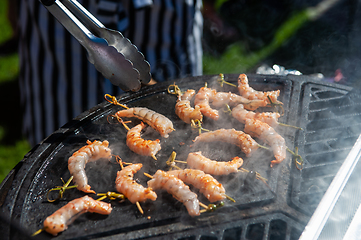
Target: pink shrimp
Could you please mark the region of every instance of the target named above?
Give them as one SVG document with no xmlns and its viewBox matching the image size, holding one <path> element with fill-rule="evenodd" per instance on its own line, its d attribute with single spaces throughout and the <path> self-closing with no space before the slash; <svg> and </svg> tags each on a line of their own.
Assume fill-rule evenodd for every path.
<svg viewBox="0 0 361 240">
<path fill-rule="evenodd" d="M 186 123 L 191 123 L 191 120 L 197 120 L 202 121 L 203 116 L 200 110 L 200 106 L 195 106 L 195 108 L 191 107 L 190 102 L 196 91 L 192 89 L 188 89 L 187 91 L 180 96 L 178 96 L 178 98 L 177 102 L 175 106 L 175 112 L 179 118 L 185 122 Z"/>
<path fill-rule="evenodd" d="M 141 107 L 133 107 L 135 108 L 131 108 L 123 110 L 118 111 L 115 115 L 120 118 L 125 117 L 135 117 L 142 120 L 154 129 L 160 133 L 162 137 L 168 138 L 170 132 L 174 131 L 176 129 L 174 129 L 172 121 L 163 115 L 149 109 Z"/>
<path fill-rule="evenodd" d="M 155 190 L 158 189 L 163 189 L 170 193 L 176 199 L 184 204 L 190 216 L 196 216 L 200 215 L 199 206 L 199 202 L 197 198 L 197 194 L 191 191 L 187 185 L 185 185 L 183 181 L 173 175 L 172 175 L 161 170 L 157 170 L 152 179 L 148 181 L 148 186 Z"/>
<path fill-rule="evenodd" d="M 112 212 L 111 204 L 100 201 L 97 201 L 90 197 L 84 196 L 85 197 L 78 198 L 71 201 L 48 217 L 46 219 L 44 222 L 44 230 L 51 234 L 55 236 L 59 233 L 67 229 L 70 224 L 77 218 L 82 214 L 87 212 L 96 213 L 104 215 L 108 215 Z"/>
<path fill-rule="evenodd" d="M 238 104 L 243 104 L 246 109 L 250 110 L 254 110 L 260 107 L 263 107 L 267 105 L 267 101 L 263 100 L 256 99 L 254 100 L 250 100 L 237 94 L 229 92 L 218 92 L 213 96 L 212 101 L 212 105 L 216 107 L 216 108 L 223 107 L 227 104 L 227 105 L 234 106 Z"/>
<path fill-rule="evenodd" d="M 249 156 L 253 153 L 252 152 L 258 149 L 259 145 L 251 136 L 241 131 L 238 131 L 234 129 L 218 129 L 218 130 L 207 132 L 202 133 L 193 140 L 195 143 L 200 142 L 211 142 L 218 141 L 225 142 L 233 144 L 237 146 L 248 156 Z"/>
<path fill-rule="evenodd" d="M 268 124 L 273 127 L 279 126 L 278 119 L 280 116 L 280 114 L 276 112 L 258 112 L 258 113 L 250 111 L 245 110 L 243 105 L 241 104 L 240 104 L 238 105 L 232 109 L 232 116 L 238 120 L 240 122 L 244 124 L 246 123 L 246 119 L 256 119 L 262 122 L 264 122 Z"/>
<path fill-rule="evenodd" d="M 130 129 L 127 134 L 126 144 L 132 151 L 138 154 L 145 156 L 150 156 L 156 159 L 155 155 L 161 148 L 160 141 L 159 139 L 153 140 L 155 141 L 149 140 L 145 140 L 141 138 L 141 132 L 146 126 L 142 121 L 141 123 Z"/>
<path fill-rule="evenodd" d="M 89 162 L 95 161 L 102 158 L 107 159 L 111 159 L 111 150 L 108 148 L 109 142 L 105 140 L 103 142 L 95 140 L 93 143 L 88 140 L 87 143 L 88 145 L 84 146 L 74 153 L 68 160 L 68 168 L 73 178 L 74 183 L 77 185 L 77 189 L 84 192 L 89 193 L 95 193 L 95 191 L 91 190 L 90 191 L 91 187 L 88 183 L 88 179 L 86 175 L 85 169 L 85 165 Z"/>
<path fill-rule="evenodd" d="M 280 103 L 277 99 L 280 93 L 280 90 L 272 91 L 265 92 L 257 91 L 250 87 L 248 83 L 248 79 L 246 74 L 240 74 L 238 78 L 238 88 L 240 95 L 248 99 L 253 100 L 257 99 L 262 100 L 266 100 L 269 104 L 271 103 L 268 98 L 269 97 L 273 103 Z"/>
<path fill-rule="evenodd" d="M 210 118 L 214 120 L 218 120 L 219 118 L 219 114 L 218 110 L 210 108 L 210 102 L 213 97 L 214 99 L 215 94 L 217 93 L 216 90 L 209 88 L 205 87 L 201 87 L 195 97 L 194 103 L 196 107 L 198 106 L 200 110 L 203 115 Z"/>
<path fill-rule="evenodd" d="M 276 132 L 272 127 L 267 124 L 255 119 L 247 119 L 246 122 L 244 130 L 246 132 L 253 136 L 263 140 L 272 147 L 273 152 L 276 159 L 271 161 L 271 165 L 269 166 L 273 167 L 276 164 L 280 163 L 285 159 L 286 155 L 287 146 L 285 144 L 285 139 Z"/>
<path fill-rule="evenodd" d="M 117 177 L 115 182 L 117 191 L 120 193 L 124 194 L 128 199 L 128 200 L 134 204 L 137 202 L 143 202 L 149 199 L 153 201 L 155 201 L 157 197 L 156 193 L 150 188 L 145 188 L 141 185 L 136 182 L 133 178 L 134 174 L 142 168 L 142 164 L 138 163 L 140 164 L 134 164 L 124 167 L 122 170 L 117 172 Z"/>
<path fill-rule="evenodd" d="M 231 161 L 225 162 L 220 162 L 212 160 L 203 156 L 201 152 L 195 152 L 193 153 L 189 153 L 187 159 L 187 165 L 191 168 L 201 170 L 206 173 L 213 175 L 227 175 L 231 173 L 238 172 L 238 168 L 242 166 L 243 164 L 243 159 L 238 157 L 233 158 Z"/>
<path fill-rule="evenodd" d="M 202 194 L 211 202 L 221 201 L 222 200 L 226 198 L 225 191 L 225 190 L 221 183 L 219 183 L 214 177 L 209 174 L 207 174 L 200 170 L 196 169 L 186 169 L 182 170 L 176 170 L 168 171 L 169 174 L 171 174 L 180 179 L 184 182 L 188 184 L 190 184 L 199 189 Z"/>
</svg>

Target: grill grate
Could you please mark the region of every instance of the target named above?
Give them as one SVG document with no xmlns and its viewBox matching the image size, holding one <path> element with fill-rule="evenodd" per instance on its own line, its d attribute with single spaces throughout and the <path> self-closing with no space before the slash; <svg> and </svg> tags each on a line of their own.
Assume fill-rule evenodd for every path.
<svg viewBox="0 0 361 240">
<path fill-rule="evenodd" d="M 299 150 L 305 161 L 304 169 L 300 172 L 294 171 L 293 178 L 293 188 L 292 197 L 293 203 L 307 214 L 311 215 L 315 209 L 341 165 L 357 139 L 361 131 L 360 119 L 361 115 L 361 104 L 353 97 L 354 93 L 347 90 L 313 83 L 307 83 L 302 86 L 303 88 L 301 123 L 305 131 L 299 133 Z"/>
</svg>

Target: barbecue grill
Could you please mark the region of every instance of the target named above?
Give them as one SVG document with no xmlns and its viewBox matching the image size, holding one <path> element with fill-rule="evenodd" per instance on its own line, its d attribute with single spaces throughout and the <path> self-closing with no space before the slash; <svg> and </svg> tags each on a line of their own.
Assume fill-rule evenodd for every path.
<svg viewBox="0 0 361 240">
<path fill-rule="evenodd" d="M 136 175 L 137 180 L 144 185 L 148 179 L 143 172 L 153 174 L 158 169 L 168 169 L 166 161 L 173 150 L 177 153 L 177 159 L 184 160 L 190 151 L 201 151 L 211 158 L 229 161 L 232 157 L 239 156 L 245 159 L 243 167 L 246 171 L 216 178 L 225 186 L 226 194 L 234 198 L 237 202 L 224 201 L 225 205 L 213 212 L 202 213 L 199 217 L 190 217 L 182 204 L 178 202 L 165 192 L 158 192 L 158 199 L 154 202 L 141 203 L 145 215 L 140 214 L 136 206 L 127 201 L 112 201 L 113 212 L 108 216 L 93 214 L 84 214 L 79 218 L 65 231 L 55 237 L 43 232 L 37 237 L 43 239 L 174 239 L 181 240 L 192 239 L 197 240 L 246 239 L 259 240 L 298 239 L 338 170 L 360 134 L 360 124 L 361 108 L 359 96 L 351 87 L 329 83 L 305 76 L 248 75 L 251 87 L 264 91 L 279 89 L 285 113 L 279 121 L 303 128 L 303 130 L 279 126 L 276 130 L 285 138 L 288 148 L 294 151 L 297 148 L 304 161 L 302 170 L 296 167 L 294 155 L 288 154 L 286 160 L 270 169 L 270 162 L 273 158 L 273 153 L 262 148 L 249 158 L 243 155 L 237 147 L 222 143 L 193 145 L 192 140 L 199 133 L 183 122 L 173 113 L 177 96 L 167 93 L 167 87 L 175 82 L 182 90 L 190 88 L 197 90 L 205 84 L 218 90 L 237 92 L 236 88 L 227 85 L 220 87 L 216 81 L 217 76 L 207 76 L 191 77 L 146 87 L 135 93 L 126 93 L 117 97 L 119 102 L 131 107 L 136 106 L 143 106 L 165 115 L 173 121 L 176 131 L 171 133 L 169 138 L 161 140 L 162 149 L 157 155 L 157 162 L 149 157 L 139 156 L 129 150 L 125 144 L 126 129 L 110 116 L 122 108 L 105 101 L 80 115 L 55 132 L 30 151 L 18 165 L 14 168 L 3 182 L 0 189 L 0 201 L 2 220 L 0 227 L 3 239 L 17 239 L 27 236 L 41 228 L 46 217 L 74 198 L 80 197 L 85 194 L 75 189 L 68 189 L 61 200 L 54 203 L 47 202 L 46 195 L 49 189 L 62 184 L 61 179 L 67 180 L 70 176 L 67 167 L 67 160 L 73 152 L 86 144 L 86 140 L 108 140 L 113 153 L 120 156 L 125 162 L 143 163 L 143 168 Z M 89 183 L 96 192 L 115 191 L 114 182 L 119 165 L 114 161 L 98 161 L 87 165 L 86 170 L 89 177 Z M 206 118 L 203 127 L 207 129 L 216 129 L 220 127 L 242 129 L 242 125 L 227 114 L 222 112 L 220 117 L 228 121 L 215 122 Z M 143 136 L 148 139 L 161 138 L 156 132 L 148 127 Z M 237 82 L 238 74 L 225 74 L 225 80 L 233 83 Z M 267 184 L 256 178 L 256 172 L 267 179 Z M 190 188 L 197 193 L 201 202 L 207 203 L 206 199 L 194 189 Z M 130 126 L 137 124 L 139 120 L 132 119 Z"/>
</svg>

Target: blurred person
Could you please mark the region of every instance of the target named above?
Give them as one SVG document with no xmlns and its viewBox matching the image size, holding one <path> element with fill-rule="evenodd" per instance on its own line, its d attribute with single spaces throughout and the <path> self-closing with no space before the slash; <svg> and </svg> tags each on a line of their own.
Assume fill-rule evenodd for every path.
<svg viewBox="0 0 361 240">
<path fill-rule="evenodd" d="M 19 77 L 21 101 L 23 109 L 23 132 L 32 146 L 40 142 L 57 129 L 84 111 L 104 101 L 104 94 L 118 95 L 122 93 L 121 89 L 111 84 L 109 80 L 104 78 L 87 59 L 86 51 L 72 35 L 56 20 L 38 0 L 18 0 L 18 10 L 20 73 Z M 202 49 L 201 42 L 203 23 L 201 11 L 202 0 L 95 0 L 83 1 L 79 0 L 81 4 L 108 28 L 120 31 L 126 37 L 144 54 L 151 67 L 152 78 L 158 82 L 202 74 Z"/>
</svg>

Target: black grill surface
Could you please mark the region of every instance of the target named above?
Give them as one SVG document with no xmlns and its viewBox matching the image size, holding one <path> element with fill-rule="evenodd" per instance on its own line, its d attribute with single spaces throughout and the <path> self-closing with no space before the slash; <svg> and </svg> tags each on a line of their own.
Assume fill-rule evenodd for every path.
<svg viewBox="0 0 361 240">
<path fill-rule="evenodd" d="M 235 199 L 235 203 L 225 200 L 225 206 L 216 211 L 193 218 L 188 215 L 184 206 L 164 191 L 157 191 L 158 199 L 154 202 L 140 203 L 145 213 L 141 215 L 136 206 L 127 201 L 122 202 L 112 201 L 113 212 L 107 217 L 96 214 L 84 214 L 73 223 L 67 230 L 55 237 L 43 232 L 37 238 L 44 239 L 90 239 L 94 238 L 115 239 L 176 239 L 183 240 L 250 239 L 254 240 L 273 239 L 298 239 L 317 205 L 360 133 L 360 121 L 361 107 L 357 91 L 345 86 L 325 83 L 303 76 L 282 76 L 249 75 L 250 85 L 255 89 L 264 91 L 280 89 L 281 93 L 279 100 L 284 103 L 285 114 L 280 118 L 280 122 L 302 127 L 303 131 L 280 126 L 276 129 L 286 140 L 288 148 L 293 150 L 297 147 L 304 160 L 304 166 L 301 171 L 295 167 L 293 155 L 289 154 L 284 162 L 271 168 L 269 166 L 273 156 L 272 152 L 262 149 L 250 157 L 246 157 L 238 148 L 229 144 L 200 144 L 195 146 L 192 141 L 199 134 L 176 117 L 174 110 L 176 96 L 167 93 L 167 88 L 170 82 L 147 87 L 136 93 L 119 96 L 118 101 L 131 107 L 143 106 L 165 115 L 173 121 L 176 131 L 171 133 L 169 139 L 161 139 L 162 150 L 157 154 L 157 162 L 149 157 L 139 156 L 130 151 L 125 144 L 126 130 L 109 116 L 123 108 L 105 102 L 85 112 L 55 132 L 27 154 L 2 183 L 1 188 L 1 225 L 2 239 L 16 239 L 21 238 L 41 228 L 46 217 L 75 198 L 83 196 L 82 192 L 72 189 L 66 191 L 62 200 L 52 203 L 47 202 L 46 194 L 49 189 L 62 184 L 61 179 L 67 180 L 70 176 L 67 167 L 67 159 L 89 140 L 108 140 L 113 153 L 120 156 L 125 162 L 143 163 L 143 168 L 134 177 L 144 186 L 149 179 L 143 173 L 154 174 L 157 169 L 168 169 L 166 162 L 172 151 L 177 151 L 177 160 L 185 160 L 189 152 L 198 151 L 211 158 L 228 161 L 237 155 L 244 159 L 243 168 L 251 172 L 242 172 L 216 178 L 225 186 L 227 195 Z M 86 169 L 90 185 L 97 192 L 115 191 L 115 176 L 120 167 L 114 160 L 108 161 L 100 161 L 88 163 Z M 227 85 L 220 87 L 215 80 L 218 76 L 200 76 L 175 81 L 182 90 L 192 88 L 197 90 L 205 84 L 218 90 L 237 92 L 236 88 Z M 217 123 L 205 117 L 203 127 L 207 129 L 232 128 L 243 130 L 243 125 L 221 111 L 221 121 Z M 153 129 L 148 127 L 142 136 L 147 139 L 161 138 Z M 227 81 L 237 83 L 237 75 L 224 75 Z M 267 184 L 255 178 L 255 170 L 267 179 Z M 207 200 L 195 189 L 191 187 L 198 195 L 201 202 L 208 204 Z M 140 120 L 131 119 L 130 127 L 136 125 Z"/>
</svg>

